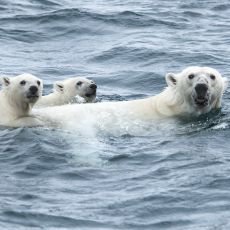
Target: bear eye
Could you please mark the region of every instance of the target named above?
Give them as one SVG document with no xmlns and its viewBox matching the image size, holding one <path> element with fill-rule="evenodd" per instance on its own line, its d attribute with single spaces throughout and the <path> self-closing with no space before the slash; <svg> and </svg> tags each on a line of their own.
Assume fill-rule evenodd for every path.
<svg viewBox="0 0 230 230">
<path fill-rule="evenodd" d="M 76 83 L 78 86 L 82 85 L 82 82 L 80 81 Z"/>
<path fill-rule="evenodd" d="M 189 74 L 188 77 L 191 81 L 195 76 L 194 74 Z"/>
<path fill-rule="evenodd" d="M 23 80 L 20 82 L 20 86 L 21 84 L 22 86 L 26 84 L 26 82 L 27 81 Z"/>
<path fill-rule="evenodd" d="M 215 80 L 216 77 L 214 76 L 216 75 L 210 74 L 210 78 L 213 80 Z"/>
<path fill-rule="evenodd" d="M 37 81 L 38 86 L 42 85 L 41 84 L 41 82 L 39 81 Z"/>
</svg>

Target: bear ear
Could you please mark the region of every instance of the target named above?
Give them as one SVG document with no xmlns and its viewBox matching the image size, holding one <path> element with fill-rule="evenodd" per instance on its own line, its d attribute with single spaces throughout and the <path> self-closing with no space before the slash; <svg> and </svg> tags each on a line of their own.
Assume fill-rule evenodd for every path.
<svg viewBox="0 0 230 230">
<path fill-rule="evenodd" d="M 166 77 L 166 81 L 168 85 L 168 86 L 173 87 L 175 87 L 177 83 L 177 76 L 173 73 L 168 73 L 167 75 L 166 73 L 165 79 Z"/>
<path fill-rule="evenodd" d="M 226 77 L 223 77 L 223 86 L 224 84 L 223 90 L 225 91 L 227 89 L 229 81 L 228 80 Z"/>
<path fill-rule="evenodd" d="M 63 92 L 64 91 L 64 87 L 63 83 L 59 82 L 55 82 L 54 85 L 54 89 L 58 92 Z"/>
<path fill-rule="evenodd" d="M 8 86 L 10 83 L 10 78 L 6 77 L 2 77 L 1 82 L 2 85 L 4 86 Z"/>
</svg>

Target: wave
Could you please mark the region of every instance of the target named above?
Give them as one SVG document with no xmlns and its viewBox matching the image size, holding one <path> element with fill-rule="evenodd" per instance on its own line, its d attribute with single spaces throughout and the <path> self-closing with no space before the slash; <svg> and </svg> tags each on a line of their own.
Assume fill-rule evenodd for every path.
<svg viewBox="0 0 230 230">
<path fill-rule="evenodd" d="M 217 11 L 225 11 L 230 9 L 230 4 L 228 3 L 224 4 L 220 4 L 213 7 L 212 10 Z"/>
<path fill-rule="evenodd" d="M 141 47 L 143 48 L 124 46 L 118 46 L 102 52 L 101 54 L 97 55 L 96 56 L 88 60 L 91 61 L 98 61 L 103 62 L 112 60 L 115 61 L 114 58 L 117 61 L 123 62 L 125 60 L 131 62 L 145 62 L 153 58 L 158 58 L 162 56 L 167 56 L 169 52 L 161 50 L 154 50 L 146 48 Z"/>
<path fill-rule="evenodd" d="M 71 8 L 67 9 L 56 10 L 44 13 L 32 15 L 22 14 L 3 16 L 0 17 L 0 22 L 5 23 L 15 23 L 13 24 L 25 23 L 29 24 L 33 23 L 46 25 L 52 23 L 52 26 L 61 22 L 64 23 L 68 23 L 72 24 L 73 21 L 78 22 L 82 22 L 86 23 L 95 22 L 100 22 L 105 23 L 109 25 L 115 25 L 127 27 L 142 27 L 149 26 L 164 25 L 172 27 L 177 27 L 178 23 L 168 20 L 162 20 L 156 19 L 151 16 L 130 11 L 125 11 L 114 13 L 108 14 L 104 14 L 96 13 L 76 8 Z"/>
<path fill-rule="evenodd" d="M 4 211 L 1 218 L 0 217 L 0 221 L 12 224 L 19 224 L 28 227 L 37 227 L 41 228 L 46 227 L 56 227 L 58 228 L 63 227 L 67 228 L 78 227 L 94 227 L 102 229 L 107 226 L 101 222 L 95 220 L 91 220 L 87 219 L 87 220 L 68 217 L 66 216 L 46 214 L 37 212 L 16 211 L 10 210 L 8 211 Z M 26 219 L 27 221 L 24 220 Z"/>
</svg>

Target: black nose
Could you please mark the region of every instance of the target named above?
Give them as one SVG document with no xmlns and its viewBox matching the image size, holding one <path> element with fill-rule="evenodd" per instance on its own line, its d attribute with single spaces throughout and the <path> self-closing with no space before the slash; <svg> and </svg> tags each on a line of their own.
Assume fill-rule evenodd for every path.
<svg viewBox="0 0 230 230">
<path fill-rule="evenodd" d="M 32 94 L 36 94 L 38 90 L 38 87 L 36 86 L 31 86 L 29 89 Z"/>
<path fill-rule="evenodd" d="M 89 86 L 91 89 L 95 89 L 96 90 L 97 89 L 97 85 L 96 84 L 92 84 Z"/>
<path fill-rule="evenodd" d="M 206 84 L 200 83 L 195 86 L 195 90 L 199 98 L 200 97 L 205 97 L 208 89 L 208 86 Z"/>
</svg>

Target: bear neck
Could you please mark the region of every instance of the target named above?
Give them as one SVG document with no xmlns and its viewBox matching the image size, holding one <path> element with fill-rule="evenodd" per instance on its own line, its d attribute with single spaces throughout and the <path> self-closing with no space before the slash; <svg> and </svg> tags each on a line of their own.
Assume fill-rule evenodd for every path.
<svg viewBox="0 0 230 230">
<path fill-rule="evenodd" d="M 68 104 L 69 103 L 73 100 L 74 96 L 73 95 L 69 90 L 68 92 L 64 92 L 62 96 L 61 94 L 62 98 L 62 100 L 64 104 Z"/>
<path fill-rule="evenodd" d="M 7 111 L 11 117 L 15 119 L 21 117 L 28 116 L 32 108 L 32 104 L 27 102 L 23 102 L 19 100 L 21 99 L 16 98 L 16 100 L 10 93 L 6 92 L 5 92 L 4 96 L 6 101 L 8 104 L 8 111 Z"/>
<path fill-rule="evenodd" d="M 54 92 L 52 95 L 52 99 L 55 104 L 57 105 L 61 105 L 66 104 L 68 103 L 70 99 L 69 99 L 70 97 L 68 93 L 66 94 L 65 92 L 59 93 L 61 92 Z"/>
<path fill-rule="evenodd" d="M 153 102 L 155 106 L 154 106 L 157 112 L 163 116 L 169 117 L 170 116 L 176 115 L 185 114 L 188 112 L 188 107 L 185 102 L 184 98 L 180 96 L 176 89 L 172 89 L 171 87 L 167 87 L 165 90 L 158 95 L 154 97 L 153 98 Z"/>
<path fill-rule="evenodd" d="M 55 92 L 52 93 L 48 95 L 43 96 L 39 99 L 37 104 L 35 105 L 38 106 L 54 106 L 61 105 L 62 103 L 62 98 L 60 94 L 60 93 L 55 91 Z"/>
</svg>

